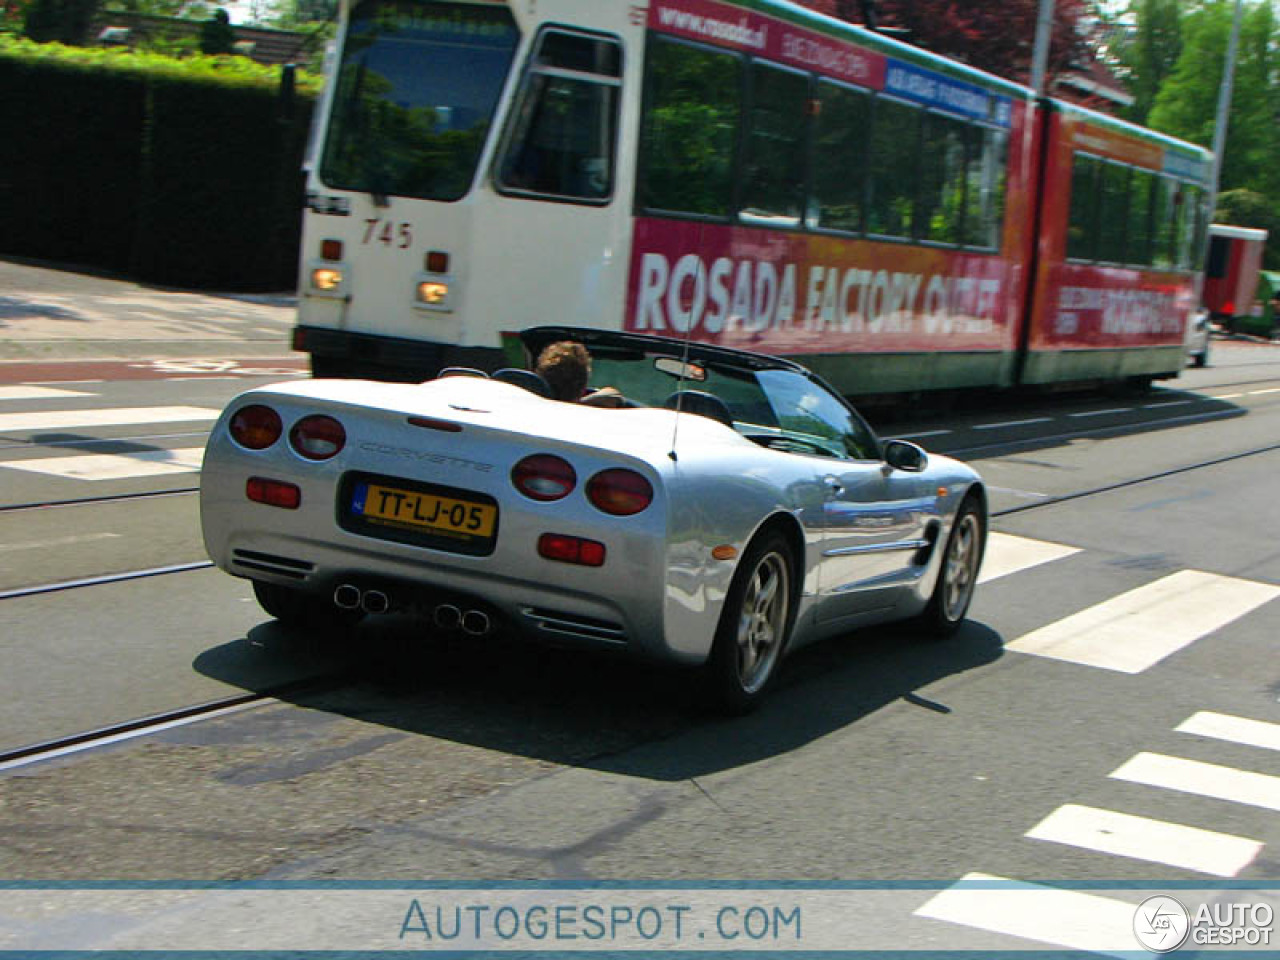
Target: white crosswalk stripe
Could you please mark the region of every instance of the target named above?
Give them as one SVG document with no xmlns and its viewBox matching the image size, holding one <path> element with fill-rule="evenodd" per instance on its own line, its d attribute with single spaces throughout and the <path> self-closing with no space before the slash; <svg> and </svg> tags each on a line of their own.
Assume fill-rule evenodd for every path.
<svg viewBox="0 0 1280 960">
<path fill-rule="evenodd" d="M 1079 553 L 1079 548 L 1006 534 L 993 531 L 989 533 L 987 547 L 978 583 L 987 582 Z"/>
<path fill-rule="evenodd" d="M 185 406 L 156 406 L 150 407 L 108 408 L 15 413 L 0 414 L 0 433 L 42 430 L 181 422 L 204 422 L 216 420 L 221 411 L 208 408 Z"/>
<path fill-rule="evenodd" d="M 1095 894 L 1015 881 L 982 873 L 969 873 L 955 885 L 940 892 L 915 911 L 915 915 L 1070 949 L 1125 956 L 1133 956 L 1135 943 L 1133 932 L 1134 904 Z"/>
<path fill-rule="evenodd" d="M 20 385 L 6 385 L 0 386 L 0 401 L 57 399 L 58 398 L 96 396 L 93 393 L 33 385 L 18 384 Z"/>
<path fill-rule="evenodd" d="M 1176 731 L 1268 749 L 1280 751 L 1280 724 L 1272 723 L 1202 710 L 1177 726 Z"/>
<path fill-rule="evenodd" d="M 93 481 L 196 472 L 201 468 L 204 446 L 169 449 L 149 450 L 117 454 L 97 454 L 18 460 L 2 464 L 6 468 L 66 478 Z"/>
<path fill-rule="evenodd" d="M 1132 953 L 1135 903 L 1086 892 L 1053 888 L 974 872 L 937 894 L 914 912 L 916 916 L 941 920 L 994 934 L 1022 938 L 1044 944 L 1105 954 Z M 1266 845 L 1261 841 L 1182 824 L 1068 802 L 1058 808 L 1024 835 L 1027 839 L 1051 842 L 1094 852 L 1157 863 L 1224 878 L 1234 877 L 1256 860 Z M 1140 752 L 1111 773 L 1109 778 L 1272 810 L 1280 810 L 1280 777 L 1156 753 Z M 1280 724 L 1200 710 L 1173 730 L 1269 750 L 1280 748 Z"/>
<path fill-rule="evenodd" d="M 1183 570 L 1062 619 L 1006 644 L 1006 649 L 1126 673 L 1139 673 L 1181 649 L 1280 596 L 1278 586 L 1191 570 Z"/>
<path fill-rule="evenodd" d="M 1234 877 L 1254 860 L 1265 844 L 1259 841 L 1179 824 L 1097 808 L 1072 804 L 1061 806 L 1027 833 L 1026 837 L 1167 865 L 1223 877 Z"/>
<path fill-rule="evenodd" d="M 1280 811 L 1280 777 L 1209 763 L 1143 751 L 1109 774 L 1111 778 L 1223 800 Z"/>
</svg>

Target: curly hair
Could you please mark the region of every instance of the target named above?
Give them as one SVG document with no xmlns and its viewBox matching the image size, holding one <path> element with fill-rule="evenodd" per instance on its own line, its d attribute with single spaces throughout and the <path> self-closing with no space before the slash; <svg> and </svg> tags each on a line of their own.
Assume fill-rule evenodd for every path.
<svg viewBox="0 0 1280 960">
<path fill-rule="evenodd" d="M 591 358 L 585 347 L 576 341 L 558 341 L 547 346 L 538 357 L 535 369 L 547 382 L 556 400 L 576 401 L 583 395 L 591 374 Z"/>
</svg>

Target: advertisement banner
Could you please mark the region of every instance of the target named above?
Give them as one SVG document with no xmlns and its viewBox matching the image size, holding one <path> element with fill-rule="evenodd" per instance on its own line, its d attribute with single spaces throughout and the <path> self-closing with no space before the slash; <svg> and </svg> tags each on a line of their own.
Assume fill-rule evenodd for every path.
<svg viewBox="0 0 1280 960">
<path fill-rule="evenodd" d="M 831 236 L 653 218 L 636 219 L 624 330 L 691 337 L 696 340 L 778 354 L 928 351 L 988 351 L 1012 349 L 1017 303 L 1014 266 L 998 255 Z"/>
</svg>

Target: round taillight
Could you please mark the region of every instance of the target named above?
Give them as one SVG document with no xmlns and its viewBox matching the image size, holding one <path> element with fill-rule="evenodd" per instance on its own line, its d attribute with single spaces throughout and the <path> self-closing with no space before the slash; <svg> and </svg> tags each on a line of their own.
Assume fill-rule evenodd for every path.
<svg viewBox="0 0 1280 960">
<path fill-rule="evenodd" d="M 619 516 L 629 516 L 641 512 L 649 506 L 653 498 L 653 487 L 645 477 L 635 471 L 624 469 L 609 469 L 592 476 L 586 487 L 587 498 L 595 507 L 608 514 Z"/>
<path fill-rule="evenodd" d="M 268 448 L 278 440 L 283 430 L 281 418 L 272 408 L 259 404 L 252 404 L 239 409 L 232 417 L 229 423 L 229 431 L 232 437 L 239 445 L 252 450 L 260 450 Z"/>
<path fill-rule="evenodd" d="M 317 461 L 331 458 L 343 449 L 346 439 L 345 430 L 337 420 L 331 417 L 322 415 L 312 415 L 304 418 L 294 425 L 290 433 L 290 442 L 295 452 L 308 459 Z"/>
<path fill-rule="evenodd" d="M 557 456 L 545 454 L 526 456 L 514 466 L 511 473 L 511 480 L 516 489 L 529 498 L 540 501 L 556 501 L 566 496 L 575 488 L 577 480 L 576 473 L 568 462 Z"/>
</svg>

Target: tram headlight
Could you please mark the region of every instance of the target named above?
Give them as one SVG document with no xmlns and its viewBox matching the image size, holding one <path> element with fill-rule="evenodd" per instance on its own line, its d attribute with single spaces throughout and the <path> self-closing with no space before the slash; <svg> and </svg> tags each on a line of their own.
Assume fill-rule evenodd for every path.
<svg viewBox="0 0 1280 960">
<path fill-rule="evenodd" d="M 319 267 L 312 270 L 311 275 L 311 284 L 314 290 L 326 293 L 336 293 L 343 287 L 344 275 L 341 269 L 334 267 Z"/>
<path fill-rule="evenodd" d="M 416 295 L 419 302 L 429 306 L 442 307 L 447 304 L 449 295 L 449 283 L 436 280 L 419 282 Z"/>
<path fill-rule="evenodd" d="M 413 303 L 416 308 L 429 311 L 450 312 L 456 309 L 456 291 L 453 286 L 453 277 L 449 275 L 439 275 L 427 273 L 420 273 L 415 278 L 413 291 Z"/>
</svg>

